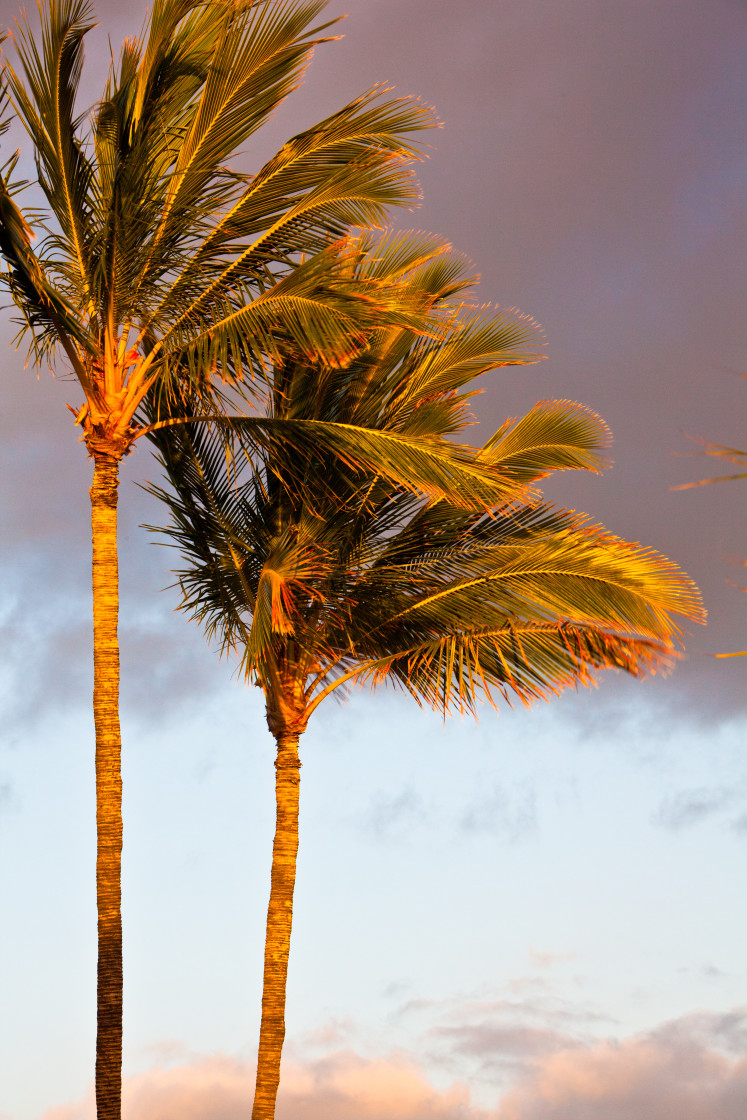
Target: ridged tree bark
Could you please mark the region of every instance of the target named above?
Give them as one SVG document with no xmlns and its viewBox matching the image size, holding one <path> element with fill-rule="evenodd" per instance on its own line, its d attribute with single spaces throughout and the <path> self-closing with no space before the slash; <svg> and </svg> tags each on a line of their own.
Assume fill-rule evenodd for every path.
<svg viewBox="0 0 747 1120">
<path fill-rule="evenodd" d="M 97 1120 L 121 1120 L 121 1080 L 123 983 L 121 897 L 122 816 L 121 743 L 118 704 L 119 687 L 117 509 L 119 463 L 118 457 L 96 452 L 94 456 L 94 477 L 90 492 L 92 512 L 94 671 L 93 703 L 96 741 L 95 761 L 96 777 L 97 860 L 96 871 L 98 925 L 97 1026 L 95 1088 Z"/>
<path fill-rule="evenodd" d="M 265 946 L 262 1006 L 256 1087 L 251 1120 L 273 1120 L 279 1082 L 281 1057 L 285 1031 L 286 983 L 291 933 L 298 838 L 300 763 L 298 751 L 299 733 L 283 731 L 277 734 L 276 781 L 276 827 L 273 848 L 270 899 L 268 909 Z"/>
</svg>

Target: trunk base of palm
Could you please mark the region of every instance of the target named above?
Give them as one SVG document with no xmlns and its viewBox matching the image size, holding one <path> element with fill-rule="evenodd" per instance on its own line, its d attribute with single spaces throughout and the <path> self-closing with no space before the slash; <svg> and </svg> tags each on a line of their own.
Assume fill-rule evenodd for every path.
<svg viewBox="0 0 747 1120">
<path fill-rule="evenodd" d="M 298 823 L 300 764 L 298 752 L 299 732 L 277 732 L 276 783 L 276 828 L 273 846 L 270 899 L 268 909 L 265 947 L 262 1009 L 256 1083 L 252 1120 L 273 1120 L 280 1075 L 280 1064 L 285 1031 L 286 984 L 292 921 L 298 838 Z"/>
<path fill-rule="evenodd" d="M 96 879 L 98 922 L 97 1025 L 95 1085 L 97 1120 L 121 1120 L 122 1012 L 123 991 L 121 889 L 122 817 L 121 744 L 118 705 L 119 697 L 117 511 L 119 456 L 95 451 L 94 456 L 94 475 L 91 489 L 94 656 L 94 686 L 93 703 L 96 740 L 96 792 L 97 856 Z"/>
</svg>

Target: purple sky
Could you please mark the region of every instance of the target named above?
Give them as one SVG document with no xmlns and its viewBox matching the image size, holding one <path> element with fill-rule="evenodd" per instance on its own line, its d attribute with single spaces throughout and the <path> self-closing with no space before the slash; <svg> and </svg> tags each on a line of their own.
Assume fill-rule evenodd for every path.
<svg viewBox="0 0 747 1120">
<path fill-rule="evenodd" d="M 355 1117 L 450 1120 L 467 1106 L 467 1089 L 447 1090 L 449 1079 L 469 1085 L 475 1120 L 664 1120 L 688 1069 L 698 1068 L 699 1086 L 678 1107 L 683 1120 L 736 1120 L 744 1085 L 731 1062 L 745 1043 L 730 1015 L 747 990 L 733 973 L 743 913 L 734 898 L 732 870 L 746 827 L 744 658 L 716 660 L 711 653 L 747 648 L 747 597 L 726 581 L 745 584 L 745 482 L 672 493 L 670 486 L 724 471 L 717 461 L 683 456 L 697 449 L 684 433 L 747 448 L 747 354 L 744 303 L 745 66 L 747 7 L 737 0 L 352 0 L 342 42 L 320 48 L 305 85 L 241 159 L 252 168 L 291 135 L 378 81 L 434 103 L 444 124 L 420 173 L 425 202 L 415 214 L 394 215 L 399 226 L 439 232 L 473 260 L 482 277 L 479 298 L 528 312 L 546 328 L 548 361 L 486 378 L 475 440 L 542 398 L 574 398 L 597 410 L 614 430 L 614 468 L 600 476 L 565 475 L 545 488 L 550 498 L 586 511 L 622 536 L 651 545 L 680 563 L 702 588 L 711 621 L 688 641 L 688 658 L 669 681 L 639 685 L 613 679 L 536 715 L 502 716 L 501 735 L 526 745 L 502 776 L 490 759 L 491 715 L 478 725 L 423 722 L 404 705 L 359 701 L 325 715 L 308 735 L 308 813 L 325 804 L 311 752 L 344 805 L 309 830 L 308 879 L 298 885 L 309 915 L 296 926 L 288 1117 L 330 1117 L 334 1095 L 373 1102 Z M 15 933 L 4 931 L 0 955 L 16 962 L 5 1046 L 11 1087 L 0 1120 L 31 1120 L 58 1105 L 46 1120 L 75 1120 L 88 1083 L 92 969 L 89 792 L 72 781 L 89 781 L 88 465 L 63 405 L 79 400 L 74 385 L 34 374 L 8 349 L 2 381 L 3 532 L 1 610 L 5 744 L 0 750 L 0 852 L 14 852 L 0 888 L 12 902 Z M 129 1067 L 140 1120 L 154 1120 L 158 1080 L 195 1100 L 221 1067 L 227 1105 L 210 1120 L 234 1120 L 251 1055 L 260 924 L 236 938 L 246 979 L 196 983 L 193 1007 L 157 1013 L 147 993 L 169 994 L 169 924 L 195 927 L 173 961 L 199 975 L 201 954 L 230 955 L 224 926 L 207 918 L 226 896 L 221 860 L 225 807 L 218 790 L 251 789 L 254 771 L 231 776 L 241 755 L 228 715 L 250 730 L 262 716 L 256 700 L 238 717 L 243 696 L 194 630 L 173 616 L 167 555 L 137 529 L 154 511 L 132 482 L 155 475 L 144 446 L 127 463 L 122 502 L 124 725 L 129 730 L 132 969 Z M 371 963 L 370 988 L 314 928 L 313 915 L 337 904 L 325 867 L 367 918 L 356 934 Z M 470 878 L 472 867 L 501 867 L 517 931 L 505 946 L 496 933 L 497 974 L 484 977 L 494 946 L 474 938 L 463 915 L 476 906 L 485 928 L 503 930 L 500 904 L 480 910 L 484 881 Z M 140 12 L 99 3 L 102 30 L 90 49 L 90 89 L 96 90 L 106 57 L 104 30 L 116 43 L 139 27 Z M 173 798 L 179 827 L 199 818 L 203 839 L 181 848 L 155 822 L 164 807 L 153 794 L 185 758 Z M 451 827 L 464 860 L 442 891 L 431 863 Z M 249 925 L 264 906 L 265 849 L 248 857 L 257 884 L 237 909 Z M 604 868 L 616 868 L 608 928 L 596 909 Z M 423 740 L 440 735 L 439 773 L 421 774 Z M 340 976 L 337 995 L 314 989 L 327 952 Z M 402 909 L 401 928 L 372 942 L 376 916 Z M 72 810 L 35 788 L 41 774 L 61 784 Z M 607 935 L 617 914 L 629 914 L 629 939 L 617 946 Z M 397 887 L 398 853 L 423 891 Z M 61 943 L 53 952 L 43 938 L 53 904 Z M 573 879 L 593 836 L 599 861 Z M 196 883 L 205 887 L 197 916 L 183 900 Z M 71 871 L 49 859 L 48 841 L 68 854 Z M 362 745 L 353 759 L 342 747 L 354 727 Z M 270 804 L 248 802 L 266 830 Z M 668 954 L 680 970 L 669 987 L 663 978 Z M 672 892 L 667 916 L 654 909 L 663 889 Z M 413 950 L 427 933 L 434 928 L 433 953 Z M 533 908 L 532 881 L 553 905 Z M 416 1103 L 395 1113 L 385 1104 L 396 1096 Z M 509 1071 L 495 1064 L 505 1051 L 519 1055 Z M 232 741 L 223 753 L 212 736 L 216 726 Z M 29 1057 L 34 1015 L 45 1023 Z M 12 20 L 16 5 L 1 0 L 0 18 Z M 301 1103 L 316 1076 L 317 1105 Z M 255 841 L 235 823 L 238 846 Z M 308 1039 L 327 1029 L 327 1048 Z M 204 1120 L 197 1104 L 184 1120 Z M 429 910 L 443 893 L 445 913 Z"/>
<path fill-rule="evenodd" d="M 569 397 L 598 410 L 612 428 L 614 469 L 601 476 L 568 475 L 548 485 L 547 494 L 602 519 L 614 531 L 658 548 L 685 567 L 703 589 L 711 622 L 690 641 L 690 660 L 660 697 L 682 690 L 719 711 L 743 704 L 743 662 L 713 660 L 705 654 L 743 648 L 747 602 L 726 580 L 742 581 L 744 488 L 739 483 L 672 493 L 668 487 L 724 470 L 704 458 L 681 458 L 698 449 L 683 433 L 738 447 L 744 446 L 747 385 L 731 371 L 747 373 L 744 312 L 745 5 L 727 0 L 627 3 L 568 0 L 447 4 L 366 0 L 340 26 L 346 39 L 320 49 L 303 88 L 242 158 L 248 167 L 270 154 L 288 135 L 378 81 L 435 104 L 445 127 L 431 135 L 431 159 L 419 169 L 425 201 L 417 213 L 393 215 L 400 225 L 437 231 L 470 257 L 482 276 L 480 298 L 528 312 L 546 328 L 548 360 L 535 367 L 499 371 L 485 382 L 475 439 L 543 397 Z M 34 386 L 9 370 L 4 391 L 10 394 L 5 440 L 19 439 L 18 470 L 26 485 L 15 489 L 16 533 L 37 536 L 48 522 L 28 512 L 29 471 L 47 471 L 31 441 L 58 440 L 67 468 L 81 479 L 88 467 L 74 451 L 60 404 L 66 387 Z M 99 5 L 102 27 L 116 42 L 138 24 L 113 5 Z M 104 52 L 89 50 L 92 90 L 103 68 Z M 131 466 L 135 478 L 145 471 L 143 450 Z M 33 428 L 17 419 L 35 409 Z M 47 486 L 50 517 L 59 504 Z"/>
</svg>

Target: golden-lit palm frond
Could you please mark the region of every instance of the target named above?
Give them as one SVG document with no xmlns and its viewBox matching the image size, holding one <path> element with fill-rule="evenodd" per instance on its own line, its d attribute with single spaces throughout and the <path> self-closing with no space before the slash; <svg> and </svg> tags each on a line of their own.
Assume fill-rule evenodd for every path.
<svg viewBox="0 0 747 1120">
<path fill-rule="evenodd" d="M 481 461 L 494 467 L 503 475 L 514 478 L 517 483 L 529 483 L 543 478 L 555 471 L 569 469 L 584 469 L 598 472 L 608 464 L 599 451 L 608 448 L 612 438 L 608 427 L 598 415 L 584 406 L 571 401 L 539 401 L 520 421 L 508 420 L 486 444 L 480 456 Z"/>
<path fill-rule="evenodd" d="M 611 627 L 623 633 L 638 633 L 667 643 L 679 635 L 672 613 L 703 621 L 704 617 L 697 589 L 671 561 L 653 551 L 616 538 L 601 528 L 569 514 L 566 528 L 515 542 L 508 540 L 495 546 L 485 537 L 473 551 L 461 544 L 457 578 L 441 558 L 420 565 L 417 572 L 424 580 L 433 579 L 436 588 L 427 594 L 415 594 L 414 601 L 392 616 L 392 622 L 442 629 L 466 618 L 481 619 L 480 626 L 491 625 L 502 617 L 520 617 L 540 622 L 559 617 L 591 625 Z"/>
<path fill-rule="evenodd" d="M 181 359 L 197 374 L 201 370 L 241 371 L 243 364 L 266 385 L 265 364 L 275 364 L 289 357 L 313 366 L 344 366 L 365 347 L 370 332 L 382 323 L 423 331 L 428 327 L 428 305 L 407 282 L 391 283 L 350 276 L 351 258 L 360 258 L 360 245 L 354 240 L 333 244 L 296 266 L 253 299 L 227 300 L 219 310 L 213 299 L 213 316 L 198 333 L 190 314 L 186 312 L 163 336 L 159 345 L 165 354 Z"/>
<path fill-rule="evenodd" d="M 335 464 L 337 470 L 349 474 L 352 483 L 362 473 L 380 475 L 395 485 L 434 498 L 446 498 L 457 506 L 481 510 L 504 503 L 516 495 L 517 489 L 497 474 L 483 469 L 472 448 L 434 439 L 404 436 L 395 431 L 327 423 L 320 420 L 243 418 L 232 416 L 229 424 L 240 434 L 246 446 L 270 451 L 275 448 L 281 461 L 273 470 L 289 485 L 297 474 L 292 465 L 293 455 L 303 457 L 306 479 L 311 472 L 318 477 L 317 493 L 327 492 L 329 477 L 325 476 L 323 464 Z M 286 459 L 291 460 L 288 469 L 284 470 Z"/>
<path fill-rule="evenodd" d="M 297 85 L 302 71 L 309 59 L 311 49 L 319 42 L 318 33 L 309 30 L 308 25 L 324 8 L 326 0 L 280 5 L 269 0 L 265 3 L 224 6 L 219 16 L 210 63 L 173 165 L 160 223 L 151 243 L 152 250 L 183 235 L 181 228 L 185 218 L 192 218 L 195 206 L 202 209 L 205 188 L 211 184 L 216 171 L 262 123 Z"/>
<path fill-rule="evenodd" d="M 703 454 L 721 459 L 739 466 L 747 467 L 747 452 L 727 446 L 710 443 L 703 440 L 697 440 L 704 448 Z M 731 474 L 703 479 L 671 487 L 672 490 L 684 490 L 720 482 L 747 478 L 747 470 Z"/>
<path fill-rule="evenodd" d="M 50 0 L 46 18 L 42 20 L 41 51 L 27 21 L 20 23 L 16 40 L 26 83 L 7 61 L 5 69 L 9 91 L 19 110 L 18 116 L 29 133 L 37 156 L 40 184 L 61 230 L 62 239 L 68 248 L 70 266 L 80 287 L 87 292 L 90 278 L 88 243 L 90 237 L 91 203 L 90 195 L 94 173 L 77 132 L 80 123 L 75 116 L 75 103 L 82 72 L 84 38 L 94 25 L 92 4 L 87 0 Z"/>
<path fill-rule="evenodd" d="M 13 197 L 12 185 L 4 175 L 0 175 L 0 250 L 7 266 L 3 280 L 16 306 L 20 311 L 22 327 L 31 330 L 33 343 L 38 359 L 43 359 L 54 346 L 61 341 L 67 354 L 87 392 L 93 391 L 86 381 L 85 372 L 80 357 L 80 351 L 89 355 L 96 354 L 96 343 L 63 292 L 51 282 L 31 244 L 33 232 Z M 75 344 L 80 348 L 76 353 Z"/>
<path fill-rule="evenodd" d="M 453 710 L 477 714 L 480 700 L 493 704 L 497 694 L 510 704 L 515 697 L 528 706 L 536 700 L 548 700 L 568 687 L 594 683 L 594 672 L 612 668 L 639 677 L 668 669 L 676 654 L 665 644 L 563 622 L 541 624 L 510 619 L 498 628 L 451 633 L 414 643 L 411 647 L 367 662 L 361 660 L 351 680 L 376 685 L 392 683 L 411 694 L 419 702 L 447 714 Z"/>
</svg>

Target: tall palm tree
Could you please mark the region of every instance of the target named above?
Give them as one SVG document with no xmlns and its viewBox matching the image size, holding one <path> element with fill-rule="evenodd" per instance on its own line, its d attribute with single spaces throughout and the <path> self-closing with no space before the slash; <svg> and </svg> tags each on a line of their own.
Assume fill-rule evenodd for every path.
<svg viewBox="0 0 747 1120">
<path fill-rule="evenodd" d="M 170 509 L 168 531 L 187 564 L 179 573 L 184 609 L 227 649 L 238 651 L 244 676 L 264 690 L 268 726 L 276 742 L 276 821 L 265 951 L 261 1024 L 253 1120 L 272 1120 L 279 1080 L 298 835 L 299 740 L 311 716 L 328 696 L 354 681 L 393 682 L 433 709 L 477 711 L 480 700 L 515 696 L 526 704 L 592 678 L 594 669 L 616 668 L 638 676 L 670 665 L 678 632 L 672 614 L 703 620 L 698 591 L 676 566 L 650 550 L 618 539 L 575 512 L 544 504 L 532 485 L 555 469 L 600 469 L 610 432 L 596 415 L 569 401 L 542 401 L 520 420 L 510 420 L 479 449 L 453 442 L 464 431 L 475 378 L 497 367 L 529 360 L 523 348 L 536 332 L 530 320 L 457 304 L 469 282 L 463 263 L 431 244 L 395 237 L 371 254 L 361 276 L 403 274 L 446 314 L 441 336 L 425 339 L 400 326 L 373 334 L 369 348 L 342 371 L 288 359 L 274 366 L 265 416 L 234 421 L 234 453 L 226 467 L 224 431 L 195 424 L 153 432 L 169 487 L 149 487 Z M 389 446 L 376 467 L 371 448 Z M 469 480 L 469 467 L 479 472 L 481 489 Z"/>
<path fill-rule="evenodd" d="M 393 287 L 349 284 L 350 253 L 336 243 L 351 225 L 381 222 L 390 204 L 411 204 L 418 192 L 406 166 L 418 155 L 411 133 L 434 124 L 429 110 L 410 100 L 384 100 L 373 90 L 287 142 L 272 159 L 249 176 L 226 163 L 296 86 L 326 25 L 313 26 L 326 0 L 156 0 L 142 36 L 125 41 L 118 59 L 113 59 L 103 95 L 89 114 L 77 108 L 85 37 L 94 24 L 89 0 L 47 0 L 37 38 L 23 18 L 15 38 L 19 64 L 3 61 L 2 101 L 31 137 L 46 212 L 19 207 L 14 155 L 0 173 L 0 250 L 7 267 L 2 277 L 16 306 L 35 359 L 72 370 L 84 397 L 72 410 L 93 464 L 92 505 L 95 729 L 97 793 L 98 1009 L 96 1095 L 99 1120 L 117 1120 L 120 1114 L 122 1022 L 122 940 L 120 906 L 121 806 L 116 516 L 119 463 L 146 430 L 135 417 L 144 396 L 156 386 L 171 403 L 186 386 L 203 401 L 214 379 L 259 378 L 279 356 L 278 339 L 310 361 L 343 365 L 363 345 L 367 326 L 397 309 L 410 322 L 414 311 Z"/>
</svg>

